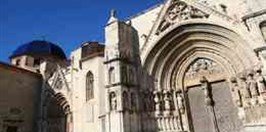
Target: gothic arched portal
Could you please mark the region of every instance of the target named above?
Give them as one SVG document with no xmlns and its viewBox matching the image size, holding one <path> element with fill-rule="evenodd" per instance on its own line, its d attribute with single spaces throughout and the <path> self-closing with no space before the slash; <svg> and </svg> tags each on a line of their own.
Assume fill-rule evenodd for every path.
<svg viewBox="0 0 266 132">
<path fill-rule="evenodd" d="M 154 85 L 155 117 L 157 126 L 160 131 L 178 131 L 201 132 L 238 132 L 243 128 L 242 123 L 238 114 L 238 106 L 236 99 L 238 95 L 234 91 L 230 79 L 237 76 L 244 71 L 253 67 L 258 64 L 258 60 L 255 54 L 244 40 L 234 31 L 224 27 L 212 24 L 200 23 L 191 23 L 189 24 L 179 25 L 161 36 L 158 36 L 158 41 L 150 42 L 149 48 L 146 48 L 144 53 L 142 53 L 145 68 L 149 73 L 151 77 L 155 80 Z"/>
</svg>

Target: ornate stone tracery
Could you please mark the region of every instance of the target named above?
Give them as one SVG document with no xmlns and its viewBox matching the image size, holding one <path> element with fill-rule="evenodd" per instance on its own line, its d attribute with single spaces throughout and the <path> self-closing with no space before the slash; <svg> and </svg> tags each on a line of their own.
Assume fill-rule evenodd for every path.
<svg viewBox="0 0 266 132">
<path fill-rule="evenodd" d="M 162 22 L 160 23 L 156 33 L 157 35 L 164 31 L 172 25 L 178 22 L 185 20 L 199 18 L 208 18 L 209 15 L 206 13 L 190 5 L 189 5 L 185 2 L 181 0 L 173 0 L 170 5 L 167 9 L 167 10 L 164 16 L 163 17 Z"/>
</svg>

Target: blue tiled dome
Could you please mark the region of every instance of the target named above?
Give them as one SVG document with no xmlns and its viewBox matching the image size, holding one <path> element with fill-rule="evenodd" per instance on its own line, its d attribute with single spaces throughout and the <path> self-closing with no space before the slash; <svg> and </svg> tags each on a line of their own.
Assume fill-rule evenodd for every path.
<svg viewBox="0 0 266 132">
<path fill-rule="evenodd" d="M 39 40 L 35 40 L 28 43 L 24 44 L 20 46 L 14 51 L 10 57 L 11 58 L 22 55 L 51 55 L 55 57 L 59 57 L 61 59 L 66 59 L 66 57 L 64 51 L 58 46 L 57 45 L 47 41 Z"/>
</svg>

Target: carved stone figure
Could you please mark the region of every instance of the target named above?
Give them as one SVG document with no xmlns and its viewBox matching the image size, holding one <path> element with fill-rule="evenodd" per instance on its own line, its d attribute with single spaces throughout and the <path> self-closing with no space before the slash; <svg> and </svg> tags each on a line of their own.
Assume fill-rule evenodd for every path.
<svg viewBox="0 0 266 132">
<path fill-rule="evenodd" d="M 243 106 L 241 97 L 239 88 L 236 78 L 232 78 L 231 81 L 232 85 L 232 89 L 230 90 L 232 90 L 233 98 L 238 107 L 242 107 Z"/>
<path fill-rule="evenodd" d="M 110 92 L 110 109 L 112 110 L 116 110 L 117 108 L 117 100 L 116 95 L 113 91 L 111 94 Z"/>
<path fill-rule="evenodd" d="M 242 99 L 244 108 L 245 107 L 249 107 L 250 105 L 251 92 L 250 91 L 249 86 L 245 77 L 242 75 L 240 78 L 240 82 L 241 80 L 240 85 L 240 92 Z"/>
<path fill-rule="evenodd" d="M 207 78 L 203 76 L 200 81 L 201 82 L 202 90 L 204 90 L 205 100 L 206 103 L 209 107 L 209 105 L 213 105 L 212 95 L 211 94 L 209 84 L 207 79 L 205 79 Z"/>
<path fill-rule="evenodd" d="M 186 75 L 186 80 L 192 80 L 199 81 L 197 80 L 201 78 L 200 77 L 204 76 L 206 77 L 215 76 L 216 74 L 221 75 L 223 74 L 219 74 L 224 70 L 222 68 L 217 65 L 217 63 L 209 59 L 205 58 L 198 58 L 200 59 L 196 59 L 189 67 L 187 71 L 185 77 Z"/>
<path fill-rule="evenodd" d="M 246 81 L 246 78 L 242 76 L 241 78 L 240 76 L 241 82 L 241 96 L 242 96 L 246 99 L 252 98 L 251 97 L 251 95 L 249 87 Z"/>
<path fill-rule="evenodd" d="M 154 96 L 155 106 L 155 111 L 158 115 L 160 113 L 160 109 L 161 105 L 160 107 L 160 101 L 159 92 L 155 91 L 157 92 L 154 92 L 155 98 Z"/>
<path fill-rule="evenodd" d="M 253 77 L 253 73 L 249 73 L 248 78 L 248 86 L 250 90 L 250 92 L 252 96 L 253 97 L 257 97 L 259 95 L 258 90 L 257 83 Z"/>
<path fill-rule="evenodd" d="M 260 94 L 261 95 L 262 95 L 266 94 L 266 89 L 265 80 L 263 76 L 262 75 L 261 70 L 257 70 L 257 78 L 258 90 Z"/>
<path fill-rule="evenodd" d="M 178 93 L 177 96 L 178 107 L 180 111 L 181 114 L 184 114 L 185 112 L 184 101 L 182 96 L 181 93 Z"/>
<path fill-rule="evenodd" d="M 164 102 L 166 115 L 169 115 L 170 114 L 171 106 L 171 100 L 169 91 L 164 91 L 164 100 L 165 104 Z"/>
</svg>

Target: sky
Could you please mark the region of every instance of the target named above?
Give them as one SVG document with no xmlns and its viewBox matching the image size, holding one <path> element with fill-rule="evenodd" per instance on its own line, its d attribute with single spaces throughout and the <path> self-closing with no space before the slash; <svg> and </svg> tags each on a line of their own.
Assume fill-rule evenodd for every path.
<svg viewBox="0 0 266 132">
<path fill-rule="evenodd" d="M 46 40 L 58 44 L 65 52 L 68 57 L 70 52 L 79 46 L 82 41 L 95 41 L 104 42 L 104 28 L 108 20 L 111 9 L 115 9 L 117 13 L 117 17 L 122 20 L 125 20 L 129 17 L 159 3 L 163 2 L 163 0 L 0 0 L 0 61 L 9 62 L 8 58 L 11 54 L 18 46 L 34 40 Z"/>
</svg>

